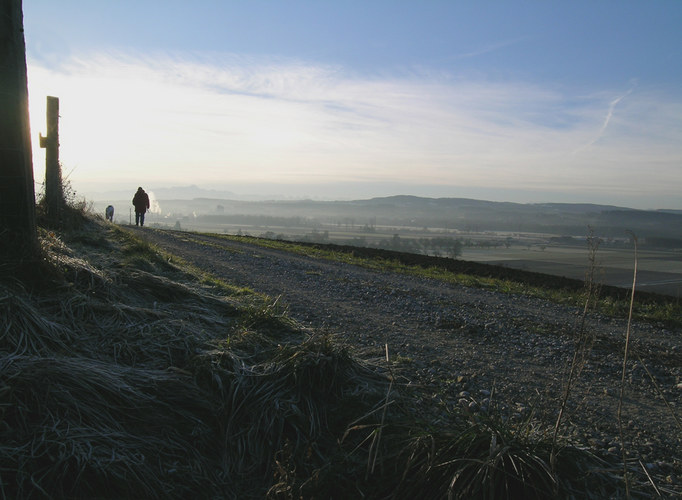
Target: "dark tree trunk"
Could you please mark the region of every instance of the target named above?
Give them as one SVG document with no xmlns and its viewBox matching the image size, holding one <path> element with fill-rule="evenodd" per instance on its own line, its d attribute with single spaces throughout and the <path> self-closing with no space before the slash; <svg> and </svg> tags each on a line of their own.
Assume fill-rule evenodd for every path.
<svg viewBox="0 0 682 500">
<path fill-rule="evenodd" d="M 1 0 L 0 5 L 0 251 L 6 257 L 13 258 L 32 255 L 37 249 L 34 183 L 28 105 L 27 75 L 23 23 L 22 4 L 21 0 Z"/>
</svg>

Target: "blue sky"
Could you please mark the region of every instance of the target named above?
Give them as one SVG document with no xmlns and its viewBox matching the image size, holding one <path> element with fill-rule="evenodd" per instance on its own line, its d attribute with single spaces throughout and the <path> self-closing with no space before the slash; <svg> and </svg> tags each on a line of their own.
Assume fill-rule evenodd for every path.
<svg viewBox="0 0 682 500">
<path fill-rule="evenodd" d="M 78 192 L 89 198 L 109 189 L 193 185 L 245 195 L 259 192 L 269 197 L 346 199 L 401 194 L 466 197 L 519 202 L 592 202 L 644 208 L 682 208 L 682 2 L 676 1 L 372 1 L 301 1 L 23 0 L 34 146 L 44 123 L 45 95 L 60 97 L 62 159 L 64 172 Z M 42 179 L 44 153 L 34 147 L 36 180 Z"/>
</svg>

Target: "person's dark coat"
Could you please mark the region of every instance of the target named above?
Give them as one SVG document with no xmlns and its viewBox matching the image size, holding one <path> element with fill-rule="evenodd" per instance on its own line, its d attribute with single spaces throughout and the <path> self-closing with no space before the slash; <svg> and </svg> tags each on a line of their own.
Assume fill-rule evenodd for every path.
<svg viewBox="0 0 682 500">
<path fill-rule="evenodd" d="M 135 207 L 135 212 L 143 214 L 150 208 L 150 202 L 148 194 L 140 187 L 139 187 L 133 198 L 132 203 Z"/>
</svg>

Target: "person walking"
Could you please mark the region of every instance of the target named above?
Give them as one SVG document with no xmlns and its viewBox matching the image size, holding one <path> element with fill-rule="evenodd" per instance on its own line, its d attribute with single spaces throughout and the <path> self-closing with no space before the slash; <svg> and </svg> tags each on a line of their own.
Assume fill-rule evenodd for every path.
<svg viewBox="0 0 682 500">
<path fill-rule="evenodd" d="M 135 216 L 136 226 L 144 226 L 145 213 L 150 207 L 150 202 L 148 194 L 144 191 L 142 187 L 138 187 L 138 189 L 133 198 L 132 203 L 135 208 Z"/>
</svg>

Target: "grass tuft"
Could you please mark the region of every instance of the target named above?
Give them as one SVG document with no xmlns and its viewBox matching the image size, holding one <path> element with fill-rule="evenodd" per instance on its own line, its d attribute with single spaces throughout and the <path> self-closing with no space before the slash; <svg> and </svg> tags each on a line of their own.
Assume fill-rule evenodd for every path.
<svg viewBox="0 0 682 500">
<path fill-rule="evenodd" d="M 279 301 L 222 285 L 154 247 L 139 242 L 133 234 L 96 221 L 90 229 L 99 233 L 69 241 L 70 234 L 44 234 L 45 264 L 55 271 L 29 294 L 16 280 L 2 279 L 0 289 L 0 497 L 7 498 L 444 498 L 492 498 L 619 497 L 621 484 L 612 464 L 563 442 L 555 453 L 557 468 L 548 467 L 553 440 L 488 415 L 478 416 L 454 412 L 446 424 L 418 420 L 411 408 L 417 399 L 411 388 L 401 387 L 378 367 L 360 362 L 332 336 L 307 331 L 289 318 Z"/>
</svg>

